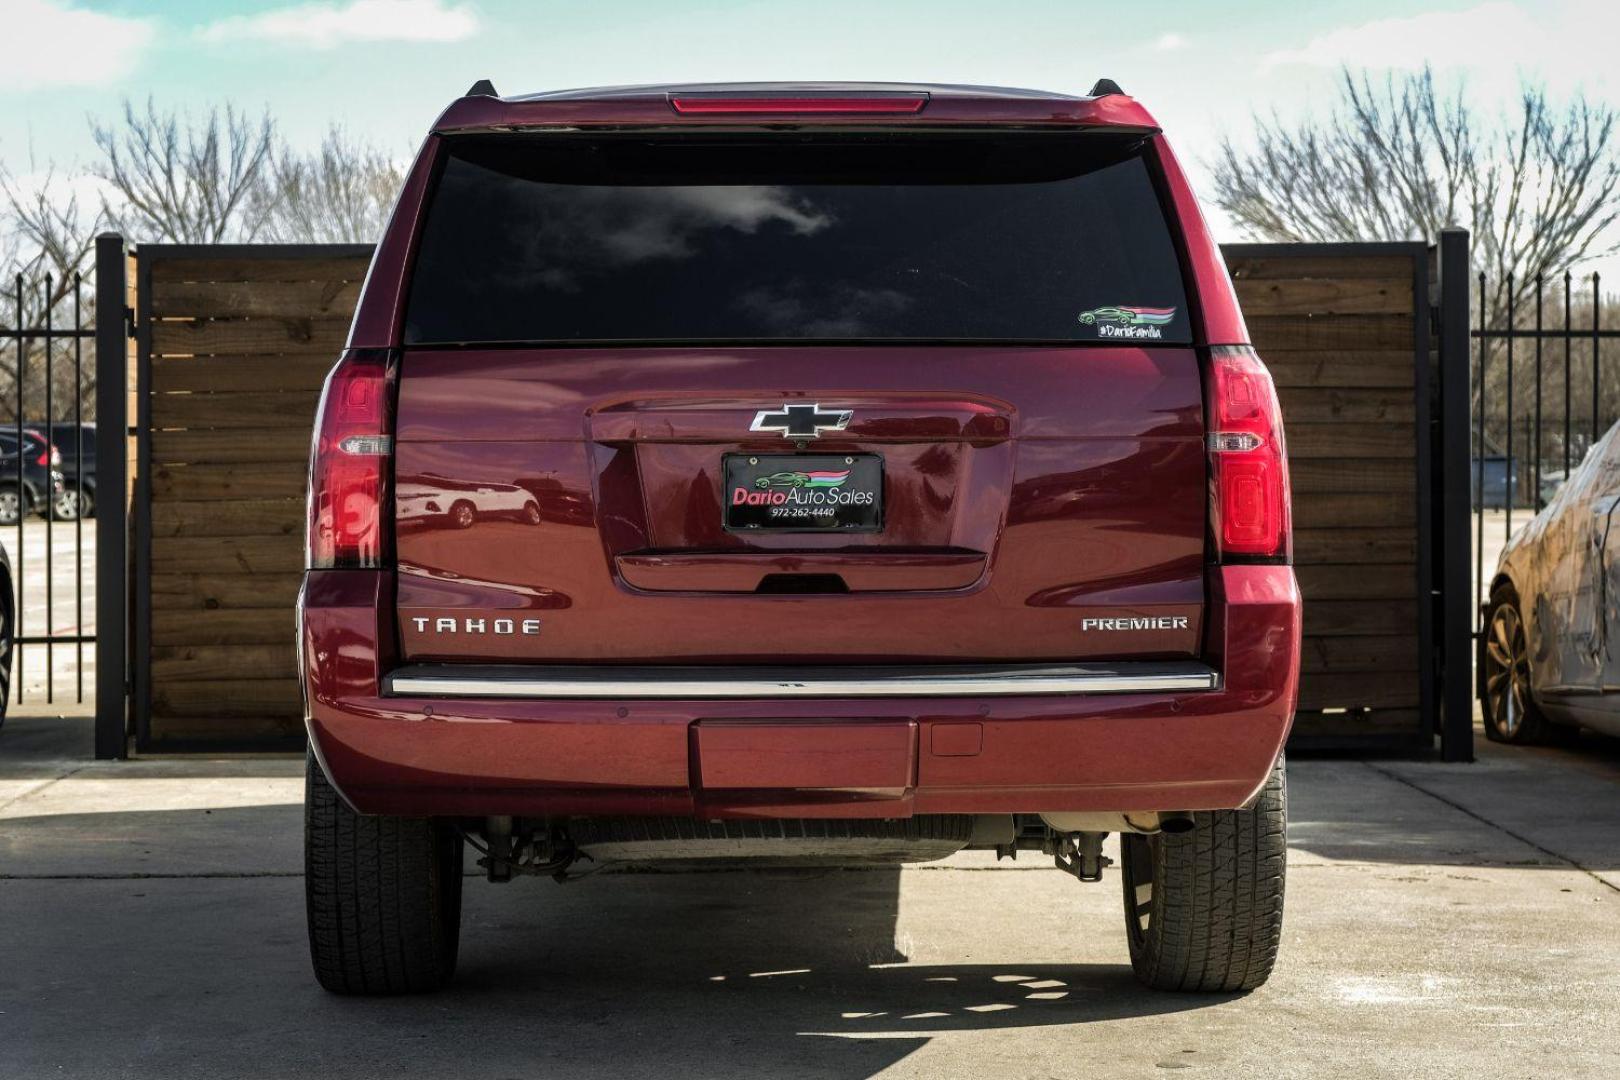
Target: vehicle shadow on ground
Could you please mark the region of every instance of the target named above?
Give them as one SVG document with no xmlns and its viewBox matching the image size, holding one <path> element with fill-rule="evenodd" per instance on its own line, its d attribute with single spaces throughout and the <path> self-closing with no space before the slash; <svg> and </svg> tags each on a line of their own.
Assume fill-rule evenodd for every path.
<svg viewBox="0 0 1620 1080">
<path fill-rule="evenodd" d="M 1010 878 L 1033 882 L 1044 873 L 918 871 L 962 878 L 961 904 L 901 920 L 901 872 L 896 869 L 601 873 L 563 885 L 525 879 L 502 886 L 467 880 L 460 966 L 454 985 L 439 994 L 390 999 L 337 998 L 316 987 L 307 962 L 301 879 L 284 868 L 298 820 L 295 806 L 216 809 L 207 818 L 214 852 L 261 844 L 263 872 L 241 859 L 238 872 L 202 870 L 201 876 L 0 879 L 0 1013 L 10 1031 L 0 1055 L 19 1076 L 55 1070 L 94 1075 L 94 1046 L 74 1036 L 88 999 L 123 1003 L 99 1018 L 97 1046 L 118 1046 L 121 1075 L 190 1075 L 204 1060 L 228 1061 L 219 1076 L 453 1075 L 528 1076 L 870 1077 L 940 1038 L 1159 1015 L 1219 1005 L 1229 996 L 1155 994 L 1141 987 L 1123 963 L 996 964 L 971 959 L 1006 951 L 984 943 L 985 920 L 1021 918 L 995 898 L 1039 906 L 1042 890 L 1004 889 Z M 197 828 L 197 810 L 26 818 L 0 822 L 12 855 L 0 873 L 32 874 L 30 854 L 79 838 L 79 864 L 51 872 L 97 871 L 94 817 L 121 817 L 114 844 L 143 843 L 158 862 Z M 1043 958 L 1087 955 L 1078 911 L 1071 939 L 1057 938 L 1038 951 Z M 910 962 L 919 952 L 954 962 Z"/>
</svg>

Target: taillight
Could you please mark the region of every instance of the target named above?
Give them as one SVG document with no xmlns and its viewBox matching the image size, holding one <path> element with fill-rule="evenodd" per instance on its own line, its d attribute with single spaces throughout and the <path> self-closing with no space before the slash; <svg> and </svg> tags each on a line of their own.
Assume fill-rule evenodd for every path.
<svg viewBox="0 0 1620 1080">
<path fill-rule="evenodd" d="M 305 564 L 310 568 L 373 568 L 385 565 L 390 557 L 391 528 L 388 521 L 392 446 L 395 363 L 387 350 L 352 350 L 344 354 L 326 380 L 316 421 L 311 461 Z"/>
<path fill-rule="evenodd" d="M 50 447 L 42 447 L 40 454 L 33 463 L 40 466 L 47 466 L 55 463 L 52 457 L 52 452 Z"/>
<path fill-rule="evenodd" d="M 1291 557 L 1291 519 L 1287 459 L 1279 403 L 1271 376 L 1252 348 L 1245 346 L 1218 346 L 1211 349 L 1208 390 L 1210 459 L 1214 532 L 1222 561 L 1286 560 Z"/>
</svg>

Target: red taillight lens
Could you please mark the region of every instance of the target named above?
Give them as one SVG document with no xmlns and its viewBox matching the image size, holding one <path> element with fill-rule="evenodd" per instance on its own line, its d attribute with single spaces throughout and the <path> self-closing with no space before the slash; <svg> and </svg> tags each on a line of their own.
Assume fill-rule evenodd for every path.
<svg viewBox="0 0 1620 1080">
<path fill-rule="evenodd" d="M 1291 555 L 1291 511 L 1286 451 L 1279 403 L 1270 374 L 1251 347 L 1220 346 L 1212 349 L 1209 371 L 1209 446 L 1213 489 L 1212 510 L 1221 558 L 1288 559 Z"/>
<path fill-rule="evenodd" d="M 41 466 L 54 465 L 51 448 L 42 448 L 39 457 L 35 459 L 35 464 Z"/>
<path fill-rule="evenodd" d="M 375 568 L 388 563 L 391 530 L 387 521 L 392 452 L 394 361 L 387 350 L 355 350 L 345 353 L 327 379 L 317 416 L 311 461 L 306 552 L 308 568 Z"/>
<path fill-rule="evenodd" d="M 675 112 L 682 115 L 723 115 L 860 114 L 917 114 L 928 104 L 929 95 L 910 93 L 881 93 L 855 96 L 813 95 L 754 96 L 723 94 L 671 95 L 670 102 Z"/>
</svg>

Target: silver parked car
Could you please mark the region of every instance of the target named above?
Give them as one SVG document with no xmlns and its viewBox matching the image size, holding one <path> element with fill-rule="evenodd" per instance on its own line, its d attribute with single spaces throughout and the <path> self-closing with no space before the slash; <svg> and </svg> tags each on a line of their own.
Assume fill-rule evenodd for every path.
<svg viewBox="0 0 1620 1080">
<path fill-rule="evenodd" d="M 1488 738 L 1516 744 L 1543 741 L 1563 727 L 1583 726 L 1620 736 L 1620 427 L 1619 423 L 1605 434 L 1543 510 L 1509 540 L 1492 581 L 1479 657 L 1479 691 Z"/>
</svg>

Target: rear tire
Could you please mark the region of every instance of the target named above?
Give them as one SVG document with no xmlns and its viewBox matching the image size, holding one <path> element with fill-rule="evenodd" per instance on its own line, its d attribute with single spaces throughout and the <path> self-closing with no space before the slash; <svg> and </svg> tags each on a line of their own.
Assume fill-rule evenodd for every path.
<svg viewBox="0 0 1620 1080">
<path fill-rule="evenodd" d="M 463 840 L 451 827 L 430 819 L 358 815 L 337 794 L 311 752 L 306 761 L 305 836 L 305 885 L 310 948 L 317 980 L 333 993 L 377 995 L 427 992 L 441 988 L 450 980 L 457 962 L 462 884 Z"/>
<path fill-rule="evenodd" d="M 1280 943 L 1286 867 L 1286 779 L 1284 758 L 1280 756 L 1254 805 L 1246 809 L 1194 813 L 1194 829 L 1183 833 L 1123 834 L 1121 840 L 1125 909 L 1130 956 L 1137 979 L 1153 989 L 1173 991 L 1232 992 L 1256 989 L 1270 977 Z"/>
</svg>

